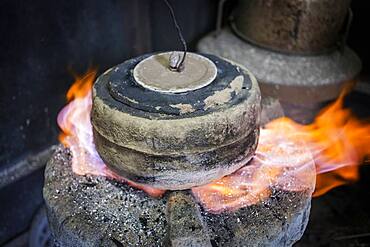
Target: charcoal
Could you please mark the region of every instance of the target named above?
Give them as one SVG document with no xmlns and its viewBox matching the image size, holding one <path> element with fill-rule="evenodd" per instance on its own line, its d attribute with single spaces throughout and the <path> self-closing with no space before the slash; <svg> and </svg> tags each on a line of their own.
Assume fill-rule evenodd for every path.
<svg viewBox="0 0 370 247">
<path fill-rule="evenodd" d="M 301 238 L 308 223 L 311 204 L 306 192 L 298 192 L 274 191 L 270 198 L 262 203 L 239 209 L 235 212 L 228 212 L 215 215 L 202 211 L 203 218 L 210 231 L 210 237 L 213 241 L 213 245 L 218 246 L 291 246 Z"/>
</svg>

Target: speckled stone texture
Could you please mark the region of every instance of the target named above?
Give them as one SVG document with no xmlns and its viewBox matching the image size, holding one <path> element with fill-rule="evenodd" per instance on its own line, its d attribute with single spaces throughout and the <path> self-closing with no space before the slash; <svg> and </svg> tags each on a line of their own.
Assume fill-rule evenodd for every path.
<svg viewBox="0 0 370 247">
<path fill-rule="evenodd" d="M 256 0 L 240 0 L 235 12 L 235 27 L 240 35 L 253 43 L 283 52 L 312 54 L 313 53 L 320 53 L 335 49 L 342 37 L 346 24 L 346 20 L 351 0 L 270 0 L 266 1 Z"/>
<path fill-rule="evenodd" d="M 198 50 L 202 52 L 206 52 L 230 59 L 246 67 L 256 76 L 263 95 L 271 96 L 277 98 L 282 102 L 287 102 L 295 104 L 302 104 L 323 102 L 334 99 L 338 96 L 341 89 L 344 84 L 354 79 L 361 69 L 361 62 L 357 55 L 348 47 L 344 47 L 343 51 L 337 50 L 326 54 L 314 56 L 289 55 L 276 52 L 253 45 L 240 39 L 228 29 L 224 29 L 218 35 L 210 34 L 201 40 L 198 45 Z"/>
<path fill-rule="evenodd" d="M 261 118 L 260 122 L 261 126 L 263 126 L 268 123 L 274 119 L 279 118 L 284 116 L 284 113 L 283 108 L 280 103 L 278 99 L 271 97 L 267 96 L 263 96 L 261 102 Z"/>
<path fill-rule="evenodd" d="M 272 195 L 266 200 L 260 203 L 231 212 L 226 212 L 218 214 L 209 213 L 199 204 L 195 200 L 190 191 L 182 191 L 168 192 L 161 198 L 153 198 L 141 191 L 103 177 L 83 176 L 74 175 L 71 169 L 71 153 L 60 146 L 47 165 L 45 172 L 44 196 L 46 204 L 48 219 L 55 242 L 61 246 L 188 246 L 290 246 L 301 237 L 308 221 L 311 200 L 311 196 L 304 191 L 300 192 L 273 191 Z"/>
<path fill-rule="evenodd" d="M 256 79 L 248 70 L 241 66 L 213 55 L 204 55 L 217 66 L 217 75 L 211 84 L 199 89 L 177 94 L 164 93 L 150 90 L 142 87 L 133 79 L 132 72 L 137 64 L 149 55 L 144 55 L 129 60 L 110 69 L 96 80 L 93 90 L 93 104 L 91 117 L 96 148 L 100 156 L 110 168 L 120 175 L 132 181 L 157 188 L 170 190 L 185 189 L 204 184 L 233 172 L 248 162 L 256 149 L 259 133 L 260 107 L 260 92 Z M 162 70 L 167 72 L 167 67 Z"/>
</svg>

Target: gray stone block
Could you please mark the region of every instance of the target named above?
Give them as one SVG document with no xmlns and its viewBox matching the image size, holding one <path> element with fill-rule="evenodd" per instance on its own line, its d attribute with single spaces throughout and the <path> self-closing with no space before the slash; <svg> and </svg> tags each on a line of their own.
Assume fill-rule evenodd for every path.
<svg viewBox="0 0 370 247">
<path fill-rule="evenodd" d="M 334 99 L 338 96 L 343 86 L 355 78 L 361 70 L 361 62 L 357 55 L 349 48 L 346 45 L 342 50 L 338 49 L 331 52 L 319 55 L 306 56 L 302 55 L 284 54 L 260 47 L 244 41 L 239 38 L 228 29 L 224 29 L 218 35 L 210 34 L 201 40 L 198 44 L 198 51 L 213 54 L 232 60 L 248 68 L 257 78 L 262 94 L 277 98 L 282 101 L 297 104 L 308 104 L 323 102 Z"/>
<path fill-rule="evenodd" d="M 104 177 L 88 176 L 79 176 L 73 173 L 71 167 L 71 155 L 67 149 L 59 148 L 47 165 L 45 172 L 44 196 L 46 204 L 48 218 L 53 236 L 62 246 L 169 246 L 210 246 L 245 246 L 290 246 L 301 237 L 305 229 L 308 219 L 311 200 L 311 195 L 305 191 L 293 192 L 274 190 L 269 198 L 256 204 L 242 208 L 232 212 L 212 213 L 206 210 L 197 202 L 189 191 L 177 192 L 166 192 L 162 198 L 152 198 L 142 191 Z"/>
</svg>

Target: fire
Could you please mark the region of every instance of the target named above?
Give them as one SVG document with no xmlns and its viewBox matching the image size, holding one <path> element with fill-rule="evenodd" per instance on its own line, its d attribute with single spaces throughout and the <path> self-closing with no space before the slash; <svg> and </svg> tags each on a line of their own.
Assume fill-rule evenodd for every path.
<svg viewBox="0 0 370 247">
<path fill-rule="evenodd" d="M 317 179 L 316 188 L 314 196 L 319 196 L 336 187 L 351 182 L 356 182 L 359 178 L 359 166 L 370 153 L 370 124 L 355 117 L 350 110 L 343 107 L 344 98 L 348 90 L 346 88 L 334 103 L 325 108 L 321 112 L 316 118 L 313 124 L 306 126 L 301 126 L 299 130 L 308 133 L 307 142 L 311 144 L 311 151 L 315 157 L 316 169 L 318 174 Z"/>
<path fill-rule="evenodd" d="M 129 185 L 142 190 L 153 196 L 161 196 L 164 192 L 160 190 L 137 184 L 131 181 L 124 179 L 108 169 L 96 151 L 93 139 L 93 134 L 90 115 L 92 104 L 92 86 L 96 76 L 96 70 L 91 69 L 84 75 L 77 78 L 67 93 L 67 101 L 69 102 L 60 112 L 57 118 L 57 122 L 62 132 L 59 137 L 60 142 L 71 149 L 72 155 L 72 168 L 73 172 L 79 175 L 91 175 L 104 176 L 128 183 Z"/>
<path fill-rule="evenodd" d="M 286 117 L 273 120 L 261 129 L 258 147 L 254 158 L 249 164 L 232 174 L 206 185 L 193 188 L 192 192 L 205 208 L 213 212 L 221 212 L 227 210 L 232 210 L 257 203 L 269 197 L 275 189 L 304 192 L 318 196 L 336 187 L 359 179 L 359 166 L 365 157 L 370 154 L 370 124 L 357 119 L 349 110 L 343 107 L 344 91 L 335 102 L 323 110 L 310 125 L 301 125 Z M 96 70 L 89 70 L 84 76 L 76 78 L 75 82 L 67 93 L 68 104 L 59 113 L 57 121 L 62 131 L 60 141 L 72 151 L 72 168 L 74 173 L 81 175 L 87 174 L 104 176 L 128 183 L 132 186 L 141 189 L 154 196 L 161 196 L 164 191 L 136 184 L 122 178 L 107 168 L 99 156 L 95 148 L 90 117 L 90 113 L 92 105 L 92 93 L 91 89 L 96 76 Z"/>
<path fill-rule="evenodd" d="M 356 118 L 349 109 L 343 108 L 343 101 L 346 93 L 345 89 L 337 100 L 319 113 L 312 124 L 306 125 L 301 125 L 286 117 L 273 120 L 262 129 L 255 157 L 249 164 L 233 174 L 207 185 L 193 188 L 193 193 L 205 207 L 214 212 L 221 212 L 225 210 L 232 210 L 255 203 L 268 197 L 271 193 L 272 188 L 279 188 L 289 191 L 295 190 L 308 191 L 313 188 L 310 181 L 314 181 L 312 174 L 311 165 L 315 164 L 316 182 L 313 196 L 319 196 L 338 186 L 357 181 L 359 177 L 359 166 L 370 152 L 370 124 Z M 312 161 L 308 155 L 312 155 Z"/>
<path fill-rule="evenodd" d="M 90 119 L 90 112 L 92 104 L 91 99 L 91 90 L 93 82 L 96 76 L 96 70 L 89 70 L 83 77 L 77 77 L 74 83 L 68 91 L 67 94 L 68 105 L 65 106 L 58 115 L 57 122 L 62 131 L 58 139 L 66 146 L 68 146 L 73 154 L 72 168 L 75 173 L 82 175 L 89 173 L 96 175 L 104 172 L 104 167 L 101 162 L 97 162 L 97 166 L 93 167 L 89 166 L 89 164 L 96 161 L 100 161 L 97 154 L 95 156 Z"/>
<path fill-rule="evenodd" d="M 273 189 L 279 189 L 289 191 L 304 191 L 310 196 L 314 189 L 316 176 L 314 160 L 307 146 L 301 133 L 295 131 L 296 126 L 293 121 L 287 122 L 275 121 L 270 123 L 267 128 L 261 129 L 259 143 L 255 156 L 251 162 L 231 175 L 222 178 L 210 184 L 193 188 L 192 191 L 196 198 L 210 211 L 216 213 L 222 212 L 226 210 L 231 211 L 243 207 L 253 205 L 270 197 Z"/>
</svg>

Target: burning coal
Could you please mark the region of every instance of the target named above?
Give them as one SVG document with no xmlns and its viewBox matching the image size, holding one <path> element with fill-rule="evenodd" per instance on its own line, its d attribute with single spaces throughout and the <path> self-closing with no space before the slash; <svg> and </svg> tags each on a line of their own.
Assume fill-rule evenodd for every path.
<svg viewBox="0 0 370 247">
<path fill-rule="evenodd" d="M 259 144 L 254 159 L 246 166 L 232 174 L 206 185 L 193 188 L 193 193 L 205 208 L 213 212 L 220 212 L 254 204 L 270 196 L 273 189 L 278 188 L 290 191 L 307 191 L 315 196 L 319 196 L 336 187 L 359 179 L 359 166 L 365 157 L 370 154 L 370 124 L 357 119 L 348 109 L 343 108 L 343 101 L 345 94 L 344 91 L 335 102 L 322 110 L 311 125 L 300 125 L 285 117 L 273 120 L 261 129 Z M 92 103 L 92 94 L 91 89 L 97 72 L 91 69 L 83 76 L 77 78 L 67 94 L 68 103 L 60 112 L 57 120 L 62 132 L 60 136 L 60 141 L 71 150 L 73 156 L 72 161 L 73 172 L 79 175 L 91 174 L 104 176 L 126 182 L 135 187 L 143 190 L 153 196 L 161 196 L 164 191 L 136 184 L 122 178 L 107 168 L 99 156 L 94 146 L 90 114 Z"/>
</svg>

